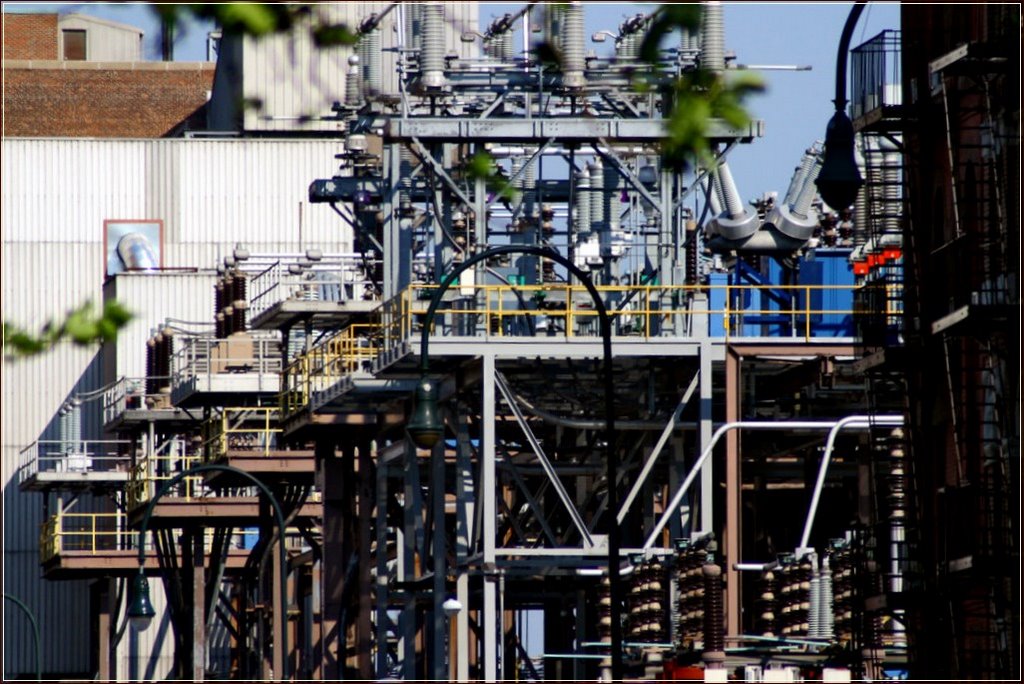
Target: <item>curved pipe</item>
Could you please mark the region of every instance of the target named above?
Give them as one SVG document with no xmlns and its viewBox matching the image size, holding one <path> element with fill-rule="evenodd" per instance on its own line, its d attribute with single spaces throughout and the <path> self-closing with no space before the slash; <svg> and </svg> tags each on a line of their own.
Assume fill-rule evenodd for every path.
<svg viewBox="0 0 1024 684">
<path fill-rule="evenodd" d="M 663 513 L 646 539 L 642 549 L 645 553 L 652 548 L 658 536 L 678 507 L 705 462 L 710 456 L 721 437 L 731 430 L 738 429 L 776 430 L 797 429 L 827 429 L 832 431 L 829 436 L 829 444 L 833 444 L 835 435 L 844 427 L 870 427 L 876 425 L 902 425 L 904 416 L 880 416 L 876 417 L 860 415 L 848 417 L 837 421 L 738 421 L 722 425 L 713 435 L 708 445 L 693 465 L 679 489 L 665 508 Z M 818 496 L 812 497 L 812 511 L 808 514 L 810 518 L 816 510 L 820 490 Z M 819 470 L 819 484 L 823 484 L 824 477 Z M 805 531 L 809 536 L 809 522 L 805 526 Z"/>
</svg>

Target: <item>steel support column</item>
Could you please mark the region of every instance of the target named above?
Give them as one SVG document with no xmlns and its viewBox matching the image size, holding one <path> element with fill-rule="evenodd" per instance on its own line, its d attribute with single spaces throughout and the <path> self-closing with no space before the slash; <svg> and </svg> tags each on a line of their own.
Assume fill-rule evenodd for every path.
<svg viewBox="0 0 1024 684">
<path fill-rule="evenodd" d="M 481 482 L 480 495 L 482 512 L 483 565 L 484 569 L 482 618 L 483 624 L 483 679 L 488 682 L 497 681 L 497 605 L 496 586 L 497 582 L 496 551 L 496 499 L 497 495 L 495 466 L 496 450 L 495 409 L 495 357 L 485 353 L 482 358 L 482 397 Z"/>
<path fill-rule="evenodd" d="M 726 634 L 732 638 L 742 633 L 740 572 L 735 567 L 741 559 L 741 493 L 742 481 L 740 457 L 739 432 L 732 430 L 726 434 L 726 519 L 724 528 L 726 568 Z M 741 356 L 730 347 L 726 352 L 726 422 L 730 423 L 741 420 L 741 408 L 742 390 L 740 376 Z"/>
</svg>

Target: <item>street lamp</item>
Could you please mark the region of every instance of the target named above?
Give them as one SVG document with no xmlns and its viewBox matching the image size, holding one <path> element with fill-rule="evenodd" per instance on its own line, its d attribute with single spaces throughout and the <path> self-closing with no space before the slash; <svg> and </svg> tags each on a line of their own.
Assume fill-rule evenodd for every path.
<svg viewBox="0 0 1024 684">
<path fill-rule="evenodd" d="M 228 472 L 248 480 L 264 494 L 273 509 L 280 536 L 278 541 L 279 557 L 279 584 L 282 604 L 276 618 L 279 623 L 281 639 L 282 667 L 281 678 L 287 680 L 288 658 L 287 625 L 287 558 L 285 546 L 286 527 L 281 506 L 267 486 L 248 472 L 232 466 L 215 464 L 204 464 L 187 469 L 166 482 L 149 502 L 142 518 L 138 539 L 138 557 L 139 571 L 133 582 L 128 611 L 128 617 L 137 628 L 145 629 L 155 613 L 149 598 L 149 586 L 144 574 L 145 555 L 144 546 L 145 536 L 152 513 L 158 500 L 185 478 L 205 472 Z"/>
<path fill-rule="evenodd" d="M 37 620 L 33 612 L 19 599 L 12 595 L 3 592 L 3 599 L 10 601 L 22 611 L 27 617 L 32 627 L 32 632 L 34 641 L 35 655 L 36 681 L 41 681 L 41 655 L 40 634 Z"/>
<path fill-rule="evenodd" d="M 853 6 L 843 28 L 837 58 L 835 112 L 827 126 L 824 147 L 824 156 L 822 167 L 816 180 L 816 184 L 825 203 L 836 210 L 842 210 L 853 204 L 863 181 L 854 157 L 854 131 L 852 123 L 845 111 L 847 102 L 846 91 L 847 61 L 850 41 L 857 21 L 864 10 L 866 2 L 860 1 Z"/>
<path fill-rule="evenodd" d="M 432 448 L 443 437 L 443 426 L 437 404 L 438 397 L 437 383 L 429 378 L 429 337 L 434 317 L 444 294 L 462 273 L 478 263 L 494 257 L 510 254 L 526 254 L 549 259 L 563 266 L 584 285 L 591 296 L 598 316 L 603 348 L 605 411 L 605 432 L 609 511 L 613 511 L 618 503 L 617 471 L 618 463 L 614 442 L 614 401 L 611 344 L 611 325 L 607 310 L 589 275 L 556 251 L 544 247 L 527 245 L 503 245 L 490 248 L 467 258 L 446 275 L 432 297 L 423 321 L 420 350 L 420 382 L 416 391 L 416 405 L 407 429 L 414 442 L 422 448 Z M 621 611 L 622 595 L 619 568 L 620 535 L 617 521 L 612 514 L 608 534 L 608 558 L 611 607 L 611 644 L 612 680 L 621 680 L 623 676 Z"/>
</svg>

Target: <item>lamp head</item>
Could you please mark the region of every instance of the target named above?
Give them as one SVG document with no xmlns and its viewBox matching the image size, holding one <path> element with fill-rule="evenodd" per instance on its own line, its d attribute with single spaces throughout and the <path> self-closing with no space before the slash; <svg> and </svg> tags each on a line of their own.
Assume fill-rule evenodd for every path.
<svg viewBox="0 0 1024 684">
<path fill-rule="evenodd" d="M 443 437 L 443 424 L 440 418 L 437 400 L 437 387 L 434 381 L 426 377 L 422 377 L 416 389 L 414 410 L 407 427 L 408 432 L 417 446 L 427 449 L 432 448 Z"/>
<path fill-rule="evenodd" d="M 827 124 L 822 167 L 815 181 L 822 198 L 826 204 L 839 212 L 855 202 L 857 194 L 864 181 L 857 166 L 854 154 L 854 131 L 852 123 L 844 111 L 837 111 Z"/>
<path fill-rule="evenodd" d="M 127 615 L 134 629 L 138 631 L 144 631 L 149 625 L 156 614 L 150 600 L 149 585 L 141 566 L 138 573 L 133 580 L 131 592 L 131 601 L 128 607 Z"/>
</svg>

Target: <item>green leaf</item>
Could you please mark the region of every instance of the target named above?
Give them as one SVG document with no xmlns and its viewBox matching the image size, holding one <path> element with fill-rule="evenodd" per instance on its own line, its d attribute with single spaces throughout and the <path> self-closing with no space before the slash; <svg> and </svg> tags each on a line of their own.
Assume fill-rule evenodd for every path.
<svg viewBox="0 0 1024 684">
<path fill-rule="evenodd" d="M 358 35 L 349 29 L 347 25 L 343 24 L 323 24 L 315 27 L 312 31 L 313 41 L 316 46 L 322 48 L 337 46 L 346 46 L 355 45 L 359 39 Z"/>
</svg>

